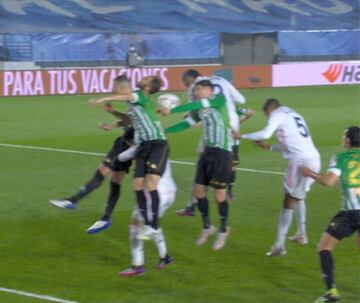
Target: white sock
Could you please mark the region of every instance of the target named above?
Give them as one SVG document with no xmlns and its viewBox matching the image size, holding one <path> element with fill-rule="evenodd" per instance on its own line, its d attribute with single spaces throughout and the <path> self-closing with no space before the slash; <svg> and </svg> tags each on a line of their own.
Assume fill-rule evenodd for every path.
<svg viewBox="0 0 360 303">
<path fill-rule="evenodd" d="M 129 228 L 129 234 L 131 249 L 132 261 L 132 265 L 135 266 L 143 266 L 144 264 L 144 241 L 140 240 L 136 238 L 140 228 L 140 226 L 136 225 L 130 225 Z"/>
<path fill-rule="evenodd" d="M 167 249 L 164 235 L 162 229 L 163 228 L 160 228 L 158 229 L 159 233 L 154 236 L 154 239 L 153 239 L 158 250 L 159 256 L 161 259 L 165 258 L 165 257 L 167 253 Z"/>
<path fill-rule="evenodd" d="M 304 200 L 303 200 L 296 202 L 296 210 L 297 228 L 297 234 L 306 235 L 306 205 Z"/>
<path fill-rule="evenodd" d="M 293 210 L 291 209 L 282 208 L 281 212 L 280 213 L 278 227 L 278 232 L 277 239 L 275 245 L 278 247 L 285 247 L 285 242 L 289 227 L 290 227 L 292 220 L 293 214 Z"/>
</svg>

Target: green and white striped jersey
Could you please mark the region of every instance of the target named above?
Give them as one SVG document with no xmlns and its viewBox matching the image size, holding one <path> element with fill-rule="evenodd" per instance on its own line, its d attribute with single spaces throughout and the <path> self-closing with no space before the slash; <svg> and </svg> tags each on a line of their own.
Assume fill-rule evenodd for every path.
<svg viewBox="0 0 360 303">
<path fill-rule="evenodd" d="M 340 179 L 343 198 L 341 208 L 343 210 L 360 210 L 360 149 L 351 149 L 341 153 L 331 159 L 329 167 L 329 171 L 337 175 Z"/>
<path fill-rule="evenodd" d="M 219 148 L 228 151 L 232 151 L 232 136 L 228 113 L 226 105 L 226 101 L 223 95 L 214 95 L 212 99 L 207 99 L 197 100 L 193 102 L 179 106 L 171 110 L 172 113 L 191 111 L 191 117 L 196 121 L 202 121 L 204 132 L 204 142 L 206 146 Z"/>
<path fill-rule="evenodd" d="M 166 140 L 163 129 L 159 120 L 156 113 L 155 108 L 153 104 L 149 98 L 145 96 L 143 90 L 139 90 L 133 93 L 134 99 L 128 103 L 129 107 L 128 112 L 129 117 L 130 115 L 135 132 L 134 140 L 135 144 L 139 144 L 146 141 L 161 140 Z"/>
</svg>

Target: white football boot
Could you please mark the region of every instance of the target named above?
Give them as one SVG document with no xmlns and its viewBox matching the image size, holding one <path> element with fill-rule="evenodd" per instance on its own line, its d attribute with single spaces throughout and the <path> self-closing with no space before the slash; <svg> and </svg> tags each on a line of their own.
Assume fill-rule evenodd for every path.
<svg viewBox="0 0 360 303">
<path fill-rule="evenodd" d="M 217 228 L 215 226 L 211 225 L 209 228 L 205 229 L 206 228 L 202 229 L 202 230 L 197 240 L 196 239 L 196 243 L 197 245 L 201 245 L 203 244 L 208 240 L 209 236 L 213 235 L 217 232 Z"/>
<path fill-rule="evenodd" d="M 229 235 L 230 231 L 230 227 L 226 227 L 226 231 L 224 232 L 219 232 L 218 231 L 217 236 L 212 248 L 214 249 L 212 250 L 219 250 L 223 248 L 226 243 L 226 241 Z"/>
<path fill-rule="evenodd" d="M 68 200 L 50 200 L 49 202 L 53 205 L 59 208 L 74 210 L 76 209 L 76 205 L 72 202 Z"/>
</svg>

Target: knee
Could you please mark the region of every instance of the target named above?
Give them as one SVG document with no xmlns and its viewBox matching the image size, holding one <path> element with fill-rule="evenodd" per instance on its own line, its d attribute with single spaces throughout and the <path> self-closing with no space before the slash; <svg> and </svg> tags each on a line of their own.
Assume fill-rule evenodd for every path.
<svg viewBox="0 0 360 303">
<path fill-rule="evenodd" d="M 135 191 L 139 191 L 144 189 L 144 180 L 141 178 L 135 178 L 133 181 L 133 187 Z"/>
</svg>

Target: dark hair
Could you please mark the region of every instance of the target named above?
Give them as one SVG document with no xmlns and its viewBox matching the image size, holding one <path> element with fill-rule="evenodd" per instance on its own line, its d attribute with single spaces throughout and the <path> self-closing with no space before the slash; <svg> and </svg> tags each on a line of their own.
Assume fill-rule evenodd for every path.
<svg viewBox="0 0 360 303">
<path fill-rule="evenodd" d="M 122 83 L 129 82 L 130 84 L 130 79 L 126 78 L 128 77 L 124 75 L 120 75 L 116 77 L 116 79 L 115 77 L 113 81 L 117 83 Z"/>
<path fill-rule="evenodd" d="M 149 94 L 153 94 L 157 93 L 160 89 L 162 85 L 162 81 L 157 77 L 153 77 L 149 84 L 150 86 Z"/>
<path fill-rule="evenodd" d="M 279 101 L 277 99 L 273 98 L 270 98 L 266 100 L 263 106 L 263 111 L 265 111 L 269 109 L 270 107 L 274 107 L 276 108 L 280 106 L 281 105 Z"/>
<path fill-rule="evenodd" d="M 124 128 L 123 139 L 127 141 L 132 141 L 134 137 L 134 128 L 130 126 L 128 126 Z"/>
<path fill-rule="evenodd" d="M 183 73 L 182 78 L 184 81 L 187 78 L 191 78 L 196 79 L 199 75 L 200 77 L 200 73 L 196 70 L 192 69 L 189 69 L 187 70 Z"/>
<path fill-rule="evenodd" d="M 347 128 L 345 133 L 346 139 L 347 137 L 350 141 L 350 146 L 353 147 L 360 147 L 360 128 L 357 126 L 351 126 Z"/>
<path fill-rule="evenodd" d="M 209 87 L 212 89 L 213 89 L 213 87 L 212 83 L 208 80 L 202 80 L 198 82 L 194 85 L 196 86 Z"/>
</svg>

